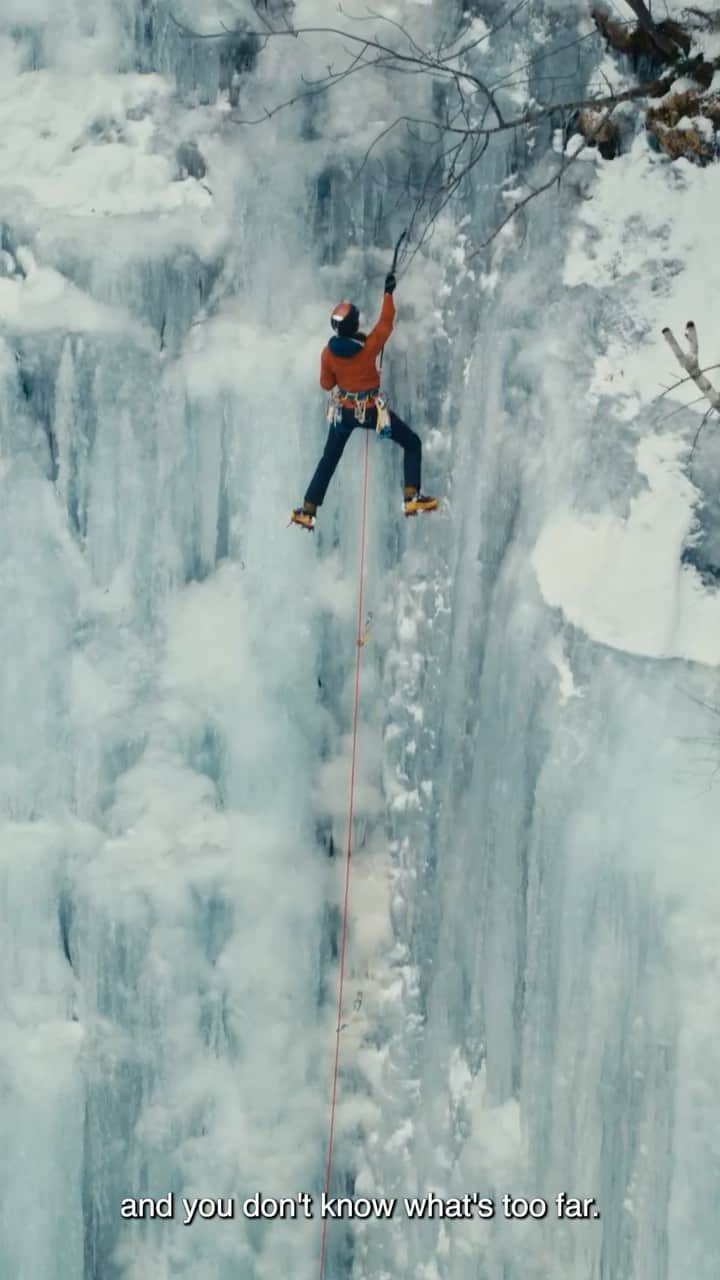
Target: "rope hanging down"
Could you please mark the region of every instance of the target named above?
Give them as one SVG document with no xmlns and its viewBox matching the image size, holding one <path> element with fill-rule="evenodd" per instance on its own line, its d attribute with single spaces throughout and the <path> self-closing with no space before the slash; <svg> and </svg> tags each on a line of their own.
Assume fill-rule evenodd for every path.
<svg viewBox="0 0 720 1280">
<path fill-rule="evenodd" d="M 332 1164 L 342 1013 L 352 842 L 352 835 L 357 745 L 360 666 L 363 643 L 363 602 L 368 478 L 369 434 L 366 430 L 364 458 L 361 485 L 361 517 L 357 612 L 356 623 L 350 771 L 345 858 L 344 884 L 339 949 L 335 1042 L 330 1103 L 330 1115 L 326 1163 L 323 1190 L 326 1197 L 329 1193 Z M 326 1246 L 327 1221 L 323 1216 L 322 1221 L 318 1280 L 323 1280 Z"/>
<path fill-rule="evenodd" d="M 323 1190 L 326 1197 L 329 1193 L 332 1165 L 342 1014 L 352 843 L 352 834 L 357 746 L 360 669 L 362 648 L 367 638 L 363 623 L 363 605 L 369 449 L 369 431 L 366 431 L 364 457 L 361 484 L 361 515 L 357 610 L 355 636 L 355 656 L 352 719 L 351 750 L 343 896 L 340 933 L 334 1056 L 333 1060 L 328 1140 Z M 322 1221 L 318 1280 L 323 1280 L 326 1250 L 327 1222 L 323 1216 Z M 401 234 L 395 246 L 391 270 L 395 274 L 402 245 L 408 234 L 405 229 Z M 380 352 L 379 364 L 381 368 L 384 348 Z"/>
</svg>

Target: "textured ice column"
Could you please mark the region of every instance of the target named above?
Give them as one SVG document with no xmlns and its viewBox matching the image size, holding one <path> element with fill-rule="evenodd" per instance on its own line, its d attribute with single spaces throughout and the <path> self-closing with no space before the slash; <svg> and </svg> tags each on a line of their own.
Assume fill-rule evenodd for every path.
<svg viewBox="0 0 720 1280">
<path fill-rule="evenodd" d="M 0 1274 L 55 1277 L 82 1274 L 81 1174 L 84 1113 L 80 1063 L 84 1038 L 77 1016 L 76 983 L 63 937 L 61 907 L 68 862 L 83 835 L 66 820 L 72 792 L 70 757 L 75 746 L 67 709 L 73 617 L 82 570 L 45 477 L 32 454 L 43 455 L 31 421 L 22 411 L 15 373 L 5 365 L 0 404 L 2 427 L 0 553 L 0 652 L 0 816 L 1 989 L 0 994 L 2 1104 L 2 1230 L 0 1234 Z"/>
<path fill-rule="evenodd" d="M 395 932 L 414 960 L 420 999 L 410 993 L 408 1027 L 395 1032 L 387 1062 L 406 1061 L 410 1108 L 390 1070 L 382 1077 L 383 1119 L 365 1147 L 375 1186 L 411 1179 L 445 1193 L 544 1195 L 552 1210 L 542 1223 L 398 1224 L 395 1233 L 368 1229 L 363 1275 L 400 1266 L 419 1276 L 517 1277 L 680 1276 L 688 1248 L 701 1275 L 712 1266 L 714 1226 L 706 1192 L 714 1177 L 717 1101 L 707 1083 L 716 1059 L 703 1030 L 712 1020 L 716 932 L 710 921 L 718 893 L 713 847 L 718 808 L 702 743 L 713 736 L 713 717 L 699 704 L 715 686 L 712 670 L 640 659 L 595 645 L 544 606 L 531 570 L 531 550 L 548 511 L 564 500 L 591 505 L 625 484 L 623 448 L 606 449 L 607 424 L 588 422 L 588 402 L 576 379 L 588 333 L 600 343 L 607 298 L 547 291 L 542 244 L 557 244 L 562 228 L 549 210 L 531 224 L 526 253 L 498 288 L 467 369 L 467 398 L 459 418 L 452 486 L 453 548 L 437 547 L 454 567 L 449 631 L 424 629 L 414 654 L 410 609 L 401 593 L 393 667 L 405 716 L 388 724 L 388 797 L 403 796 L 393 815 L 398 882 L 411 902 L 394 913 Z M 407 728 L 420 689 L 431 693 L 439 675 L 438 743 Z M 580 1223 L 557 1221 L 551 1202 L 560 1191 L 596 1198 L 601 1217 Z M 425 814 L 421 785 L 432 771 L 434 817 Z M 577 337 L 559 344 L 572 305 Z"/>
<path fill-rule="evenodd" d="M 0 989 L 0 1072 L 3 1100 L 0 1116 L 2 1203 L 0 1210 L 0 1276 L 41 1276 L 51 1280 L 83 1274 L 83 1238 L 81 1216 L 81 1178 L 84 1116 L 81 1059 L 84 1031 L 77 1018 L 74 975 L 60 941 L 58 902 L 63 887 L 62 868 L 67 858 L 66 832 L 48 822 L 3 824 L 0 864 L 0 901 L 4 924 L 0 933 L 1 984 Z"/>
</svg>

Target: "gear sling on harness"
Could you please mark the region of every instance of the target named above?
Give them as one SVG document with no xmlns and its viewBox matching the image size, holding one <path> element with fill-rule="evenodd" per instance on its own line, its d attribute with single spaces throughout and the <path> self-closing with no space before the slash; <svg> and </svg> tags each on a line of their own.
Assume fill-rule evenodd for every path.
<svg viewBox="0 0 720 1280">
<path fill-rule="evenodd" d="M 377 387 L 357 392 L 351 392 L 336 388 L 330 394 L 327 413 L 327 420 L 337 429 L 342 428 L 343 409 L 352 409 L 357 424 L 364 427 L 367 411 L 374 408 L 376 412 L 376 433 L 381 438 L 389 438 L 391 433 L 390 409 L 385 397 Z"/>
</svg>

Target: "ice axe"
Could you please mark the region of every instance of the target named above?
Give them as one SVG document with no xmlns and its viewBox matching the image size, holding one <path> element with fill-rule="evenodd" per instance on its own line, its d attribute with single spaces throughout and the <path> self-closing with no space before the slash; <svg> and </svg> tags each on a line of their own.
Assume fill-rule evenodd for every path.
<svg viewBox="0 0 720 1280">
<path fill-rule="evenodd" d="M 395 275 L 397 267 L 400 250 L 402 245 L 408 234 L 408 230 L 404 229 L 401 233 L 396 243 L 393 256 L 390 274 Z M 378 368 L 382 368 L 384 352 L 384 345 L 379 354 Z"/>
<path fill-rule="evenodd" d="M 408 234 L 408 230 L 404 229 L 401 233 L 395 246 L 392 263 L 391 272 L 394 274 L 397 268 L 399 253 L 402 245 Z"/>
</svg>

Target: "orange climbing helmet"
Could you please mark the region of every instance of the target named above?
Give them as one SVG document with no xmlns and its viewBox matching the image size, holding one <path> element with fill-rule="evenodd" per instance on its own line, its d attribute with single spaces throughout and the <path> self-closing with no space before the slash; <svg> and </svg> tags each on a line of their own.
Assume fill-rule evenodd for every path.
<svg viewBox="0 0 720 1280">
<path fill-rule="evenodd" d="M 357 332 L 359 325 L 359 312 L 357 307 L 347 300 L 343 300 L 334 307 L 331 316 L 331 324 L 334 331 L 340 336 L 351 337 Z"/>
</svg>

